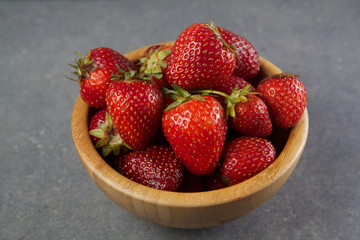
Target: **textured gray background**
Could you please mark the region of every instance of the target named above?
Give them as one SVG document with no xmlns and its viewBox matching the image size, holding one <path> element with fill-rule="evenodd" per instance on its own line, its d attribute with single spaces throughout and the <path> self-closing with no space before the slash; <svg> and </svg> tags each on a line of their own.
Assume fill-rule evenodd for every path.
<svg viewBox="0 0 360 240">
<path fill-rule="evenodd" d="M 360 5 L 358 0 L 320 1 L 224 1 L 127 1 L 119 2 L 89 1 L 84 2 L 16 1 L 0 2 L 0 171 L 0 239 L 149 239 L 251 239 L 360 239 L 360 132 L 359 128 L 360 108 L 358 104 L 360 92 L 359 76 L 360 60 Z M 90 49 L 100 46 L 111 47 L 123 53 L 151 43 L 174 40 L 183 29 L 195 22 L 208 22 L 215 17 L 216 24 L 248 38 L 262 55 L 287 72 L 300 73 L 300 78 L 307 88 L 310 129 L 307 145 L 296 169 L 278 193 L 262 206 L 244 217 L 217 227 L 199 230 L 186 230 L 166 228 L 135 217 L 116 205 L 99 190 L 86 173 L 73 146 L 70 126 L 71 112 L 80 87 L 63 77 L 71 70 L 65 63 L 72 62 L 75 57 L 73 49 L 85 53 Z"/>
</svg>

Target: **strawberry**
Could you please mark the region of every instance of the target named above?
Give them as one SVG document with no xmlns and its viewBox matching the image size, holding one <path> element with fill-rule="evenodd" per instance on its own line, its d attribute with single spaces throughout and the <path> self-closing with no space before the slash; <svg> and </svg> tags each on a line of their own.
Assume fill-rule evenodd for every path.
<svg viewBox="0 0 360 240">
<path fill-rule="evenodd" d="M 222 179 L 229 185 L 233 185 L 239 183 L 248 179 L 260 172 L 271 164 L 275 160 L 276 154 L 275 149 L 271 142 L 267 140 L 262 138 L 252 137 L 243 137 L 239 138 L 236 138 L 229 141 L 225 144 L 221 159 L 220 174 Z"/>
<path fill-rule="evenodd" d="M 267 107 L 263 101 L 259 97 L 255 96 L 256 92 L 250 91 L 254 88 L 249 84 L 239 91 L 236 86 L 232 91 L 230 95 L 228 95 L 222 92 L 214 90 L 196 90 L 191 92 L 194 92 L 216 94 L 221 97 L 225 99 L 223 105 L 226 105 L 226 117 L 229 118 L 229 124 L 234 130 L 243 135 L 247 136 L 262 137 L 266 137 L 270 135 L 272 131 L 272 123 L 268 112 Z"/>
<path fill-rule="evenodd" d="M 166 77 L 169 83 L 172 85 L 176 84 L 186 90 L 213 88 L 226 82 L 233 72 L 235 68 L 235 55 L 232 50 L 221 37 L 213 21 L 211 24 L 201 23 L 197 23 L 190 26 L 181 33 L 176 40 L 172 51 L 168 60 L 166 71 Z"/>
<path fill-rule="evenodd" d="M 163 94 L 158 86 L 154 83 L 150 81 L 145 81 L 133 79 L 120 80 L 122 81 L 113 82 L 107 90 L 106 97 L 106 101 L 108 110 L 116 128 L 119 132 L 121 138 L 128 146 L 134 150 L 139 150 L 145 147 L 152 139 L 155 135 L 160 124 L 163 108 Z"/>
<path fill-rule="evenodd" d="M 288 73 L 281 73 L 267 78 L 260 82 L 257 88 L 257 92 L 259 92 L 262 99 L 268 107 L 269 113 L 274 125 L 286 129 L 291 127 L 295 125 L 300 119 L 304 111 L 306 106 L 307 100 L 306 90 L 304 85 L 295 75 Z"/>
<path fill-rule="evenodd" d="M 240 89 L 242 89 L 248 85 L 250 85 L 248 92 L 249 91 L 255 92 L 255 88 L 248 82 L 242 78 L 237 76 L 232 75 L 224 84 L 220 85 L 213 89 L 222 92 L 228 95 L 230 95 L 235 88 Z M 216 95 L 215 98 L 221 103 L 224 108 L 226 108 L 225 102 L 225 98 L 219 95 Z"/>
<path fill-rule="evenodd" d="M 229 95 L 230 95 L 232 91 L 236 86 L 238 88 L 236 89 L 241 89 L 247 86 L 248 85 L 250 85 L 249 90 L 254 92 L 255 90 L 255 88 L 248 82 L 242 78 L 234 75 L 232 75 L 224 84 L 220 85 L 215 88 L 214 89 L 225 93 Z"/>
<path fill-rule="evenodd" d="M 105 124 L 106 122 L 107 109 L 105 108 L 96 112 L 91 118 L 89 126 L 89 131 L 95 130 L 100 128 L 101 124 Z M 101 138 L 94 136 L 90 134 L 93 142 L 95 145 L 100 139 L 101 141 Z"/>
<path fill-rule="evenodd" d="M 76 60 L 76 65 L 68 64 L 77 70 L 73 72 L 77 78 L 75 79 L 67 77 L 71 80 L 78 82 L 80 85 L 80 94 L 82 98 L 90 107 L 99 108 L 106 108 L 106 103 L 105 98 L 107 89 L 110 83 L 110 77 L 119 73 L 118 68 L 119 67 L 127 71 L 130 69 L 136 69 L 136 66 L 124 56 L 112 49 L 104 47 L 101 47 L 90 50 L 85 59 L 83 57 L 79 52 L 75 51 L 76 54 L 79 55 L 80 59 Z"/>
<path fill-rule="evenodd" d="M 116 158 L 113 165 L 115 169 L 126 177 L 134 181 L 143 185 L 157 189 L 169 191 L 175 191 L 180 187 L 184 177 L 184 168 L 180 161 L 176 157 L 170 147 L 162 146 L 150 146 L 142 150 L 134 151 Z"/>
<path fill-rule="evenodd" d="M 233 74 L 240 77 L 244 78 L 245 80 L 249 80 L 255 76 L 256 76 L 260 69 L 260 62 L 258 54 L 256 50 L 252 44 L 245 38 L 225 29 L 219 27 L 218 29 L 220 33 L 222 38 L 224 39 L 226 43 L 233 47 L 234 47 L 236 54 L 237 52 L 236 66 Z"/>
<path fill-rule="evenodd" d="M 141 78 L 151 80 L 157 84 L 161 89 L 161 87 L 170 88 L 171 86 L 169 82 L 167 81 L 165 73 L 166 71 L 167 61 L 172 50 L 172 46 L 162 45 L 155 45 L 149 47 L 145 52 L 145 56 L 139 59 L 139 74 Z M 173 102 L 170 98 L 164 96 L 164 107 L 168 106 L 169 104 Z"/>
<path fill-rule="evenodd" d="M 272 123 L 268 112 L 267 107 L 263 101 L 259 97 L 255 95 L 248 95 L 235 105 L 234 108 L 235 114 L 229 118 L 230 125 L 234 130 L 243 135 L 247 136 L 262 137 L 266 137 L 270 135 L 272 131 Z"/>
<path fill-rule="evenodd" d="M 167 87 L 167 88 L 171 87 L 166 78 L 165 73 L 168 59 L 172 49 L 172 46 L 160 45 L 156 45 L 148 48 L 145 52 L 145 56 L 141 58 L 139 63 L 140 65 L 140 73 L 143 73 L 150 77 L 151 79 L 161 87 Z"/>
<path fill-rule="evenodd" d="M 112 152 L 117 156 L 120 152 L 122 146 L 128 148 L 125 144 L 120 137 L 118 132 L 113 125 L 112 121 L 108 112 L 107 109 L 100 109 L 92 118 L 89 127 L 89 133 L 94 144 L 95 144 L 95 148 L 102 148 L 102 156 L 105 157 Z"/>
<path fill-rule="evenodd" d="M 227 124 L 224 111 L 219 102 L 214 98 L 210 96 L 191 95 L 186 91 L 182 89 L 178 86 L 174 85 L 175 91 L 169 90 L 164 93 L 177 99 L 174 103 L 169 105 L 165 110 L 162 119 L 162 128 L 165 136 L 176 155 L 190 172 L 197 175 L 207 175 L 214 171 L 217 166 L 225 140 L 227 129 Z"/>
</svg>

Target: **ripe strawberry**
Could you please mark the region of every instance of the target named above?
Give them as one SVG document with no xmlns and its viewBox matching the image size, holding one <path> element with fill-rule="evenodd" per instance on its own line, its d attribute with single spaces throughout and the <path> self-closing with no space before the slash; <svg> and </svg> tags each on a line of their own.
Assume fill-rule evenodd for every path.
<svg viewBox="0 0 360 240">
<path fill-rule="evenodd" d="M 219 102 L 214 98 L 210 96 L 191 95 L 182 89 L 179 89 L 177 85 L 172 86 L 179 91 L 178 99 L 165 110 L 162 119 L 162 126 L 164 134 L 170 144 L 176 155 L 189 171 L 194 174 L 201 175 L 207 175 L 214 171 L 217 166 L 225 140 L 227 129 L 227 124 L 224 111 Z M 165 94 L 172 94 L 176 95 L 175 91 L 170 91 Z"/>
<path fill-rule="evenodd" d="M 145 74 L 161 87 L 167 87 L 167 88 L 171 87 L 166 78 L 165 74 L 166 70 L 167 62 L 173 46 L 160 45 L 156 45 L 148 48 L 145 52 L 145 56 L 142 58 L 140 58 L 140 72 Z"/>
<path fill-rule="evenodd" d="M 226 109 L 226 117 L 229 118 L 229 123 L 232 128 L 239 133 L 246 136 L 262 137 L 266 137 L 270 135 L 272 131 L 272 123 L 268 112 L 267 107 L 263 101 L 259 97 L 255 96 L 256 92 L 249 91 L 253 88 L 250 84 L 239 90 L 235 87 L 232 91 L 230 95 L 224 93 L 219 91 L 213 90 L 197 90 L 191 92 L 197 92 L 215 94 L 225 99 L 223 105 Z"/>
<path fill-rule="evenodd" d="M 242 78 L 237 76 L 232 75 L 226 82 L 221 85 L 220 85 L 213 89 L 222 92 L 228 95 L 230 95 L 235 88 L 240 89 L 242 89 L 248 85 L 250 85 L 249 90 L 247 91 L 255 92 L 255 88 L 252 85 Z M 223 96 L 217 95 L 214 97 L 221 103 L 224 108 L 226 108 L 225 99 Z"/>
<path fill-rule="evenodd" d="M 105 108 L 106 104 L 105 100 L 106 90 L 111 82 L 110 77 L 119 73 L 118 68 L 119 67 L 127 71 L 130 69 L 136 69 L 134 64 L 124 56 L 112 49 L 103 47 L 99 47 L 89 51 L 85 59 L 83 57 L 79 52 L 75 51 L 76 54 L 79 55 L 80 59 L 76 60 L 76 65 L 68 64 L 77 70 L 73 72 L 77 78 L 75 79 L 67 77 L 71 80 L 78 82 L 80 85 L 80 94 L 82 98 L 90 107 L 101 108 Z"/>
<path fill-rule="evenodd" d="M 236 89 L 241 89 L 247 86 L 248 85 L 250 85 L 249 90 L 250 91 L 254 92 L 255 90 L 255 88 L 248 82 L 242 78 L 234 75 L 232 75 L 224 84 L 220 85 L 215 88 L 214 89 L 225 93 L 229 95 L 231 94 L 232 90 L 236 87 L 238 88 Z"/>
<path fill-rule="evenodd" d="M 228 44 L 234 47 L 238 57 L 236 60 L 236 66 L 233 74 L 248 80 L 256 76 L 260 69 L 260 62 L 258 54 L 256 50 L 252 44 L 245 38 L 225 29 L 219 27 L 218 29 L 222 37 L 226 42 Z"/>
<path fill-rule="evenodd" d="M 213 88 L 226 82 L 233 72 L 235 68 L 235 55 L 232 50 L 221 37 L 214 23 L 209 24 L 203 23 L 196 23 L 185 29 L 177 38 L 167 64 L 166 75 L 168 81 L 171 85 L 176 84 L 186 90 Z"/>
<path fill-rule="evenodd" d="M 233 185 L 241 182 L 252 177 L 260 172 L 271 164 L 275 160 L 276 154 L 275 149 L 271 142 L 267 140 L 262 138 L 250 137 L 242 137 L 233 139 L 226 143 L 223 151 L 221 159 L 222 163 L 220 167 L 220 171 L 221 177 L 228 185 Z"/>
<path fill-rule="evenodd" d="M 100 128 L 101 124 L 106 124 L 106 121 L 107 109 L 105 108 L 96 112 L 91 118 L 89 126 L 89 131 L 95 130 Z M 96 137 L 90 134 L 93 142 L 95 144 L 100 140 L 102 139 L 98 137 Z"/>
<path fill-rule="evenodd" d="M 89 133 L 94 144 L 95 144 L 95 148 L 102 148 L 102 156 L 105 157 L 112 152 L 117 156 L 118 156 L 122 147 L 127 147 L 120 137 L 119 133 L 114 127 L 111 119 L 107 109 L 100 109 L 92 118 L 89 127 Z"/>
<path fill-rule="evenodd" d="M 114 162 L 114 168 L 126 177 L 136 182 L 152 188 L 169 191 L 176 191 L 180 186 L 184 177 L 184 168 L 180 161 L 176 157 L 170 147 L 162 146 L 150 146 L 142 150 L 135 151 L 119 157 Z"/>
<path fill-rule="evenodd" d="M 295 125 L 300 119 L 305 109 L 307 101 L 306 89 L 302 82 L 297 79 L 295 75 L 287 73 L 281 73 L 267 78 L 260 82 L 257 88 L 257 92 L 259 92 L 262 99 L 268 107 L 269 113 L 274 125 L 286 129 L 291 127 Z"/>
<path fill-rule="evenodd" d="M 240 102 L 234 104 L 234 111 L 233 116 L 230 111 L 229 123 L 232 128 L 239 133 L 246 136 L 261 137 L 266 137 L 270 135 L 272 131 L 272 123 L 268 112 L 267 107 L 263 101 L 258 97 L 254 95 L 248 95 L 241 98 Z"/>
<path fill-rule="evenodd" d="M 134 150 L 139 150 L 145 147 L 152 139 L 155 135 L 160 124 L 163 108 L 163 94 L 160 89 L 154 82 L 147 81 L 127 79 L 122 81 L 113 82 L 107 90 L 106 97 L 106 101 L 108 110 L 116 128 L 119 132 L 121 139 L 130 147 Z"/>
</svg>

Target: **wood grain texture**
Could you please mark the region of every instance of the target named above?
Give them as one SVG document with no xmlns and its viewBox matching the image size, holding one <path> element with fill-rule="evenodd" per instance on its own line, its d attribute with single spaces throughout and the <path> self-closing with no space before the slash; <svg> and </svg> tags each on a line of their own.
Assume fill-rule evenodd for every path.
<svg viewBox="0 0 360 240">
<path fill-rule="evenodd" d="M 307 108 L 301 119 L 291 130 L 285 146 L 275 161 L 267 168 L 255 176 L 239 184 L 223 189 L 213 191 L 189 193 L 161 191 L 144 186 L 127 179 L 109 166 L 101 157 L 95 149 L 88 133 L 89 108 L 79 95 L 74 106 L 72 118 L 72 132 L 74 144 L 80 158 L 87 172 L 100 189 L 112 200 L 123 208 L 137 216 L 165 226 L 180 228 L 202 228 L 214 226 L 236 219 L 248 213 L 258 207 L 276 193 L 288 178 L 295 167 L 305 147 L 309 127 Z M 261 78 L 281 72 L 281 70 L 264 58 L 260 58 L 261 66 Z M 143 56 L 148 46 L 127 53 L 125 56 L 134 61 Z M 174 42 L 167 42 L 169 46 Z"/>
</svg>

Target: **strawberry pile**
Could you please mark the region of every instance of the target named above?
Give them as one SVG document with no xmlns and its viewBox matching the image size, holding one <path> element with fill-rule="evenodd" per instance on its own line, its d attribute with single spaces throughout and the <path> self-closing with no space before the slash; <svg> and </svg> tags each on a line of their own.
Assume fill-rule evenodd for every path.
<svg viewBox="0 0 360 240">
<path fill-rule="evenodd" d="M 271 164 L 279 153 L 272 141 L 278 130 L 290 129 L 299 121 L 305 109 L 307 100 L 306 89 L 297 76 L 289 73 L 282 73 L 259 80 L 260 61 L 256 50 L 248 40 L 212 23 L 196 23 L 183 30 L 176 40 L 173 46 L 163 45 L 153 45 L 144 52 L 144 56 L 136 62 L 132 62 L 115 50 L 103 47 L 93 49 L 84 57 L 79 53 L 75 64 L 70 64 L 75 70 L 76 78 L 69 78 L 80 83 L 80 96 L 95 113 L 90 116 L 89 133 L 95 147 L 109 164 L 122 175 L 138 183 L 161 190 L 190 192 L 219 189 L 245 181 L 260 172 Z"/>
</svg>

